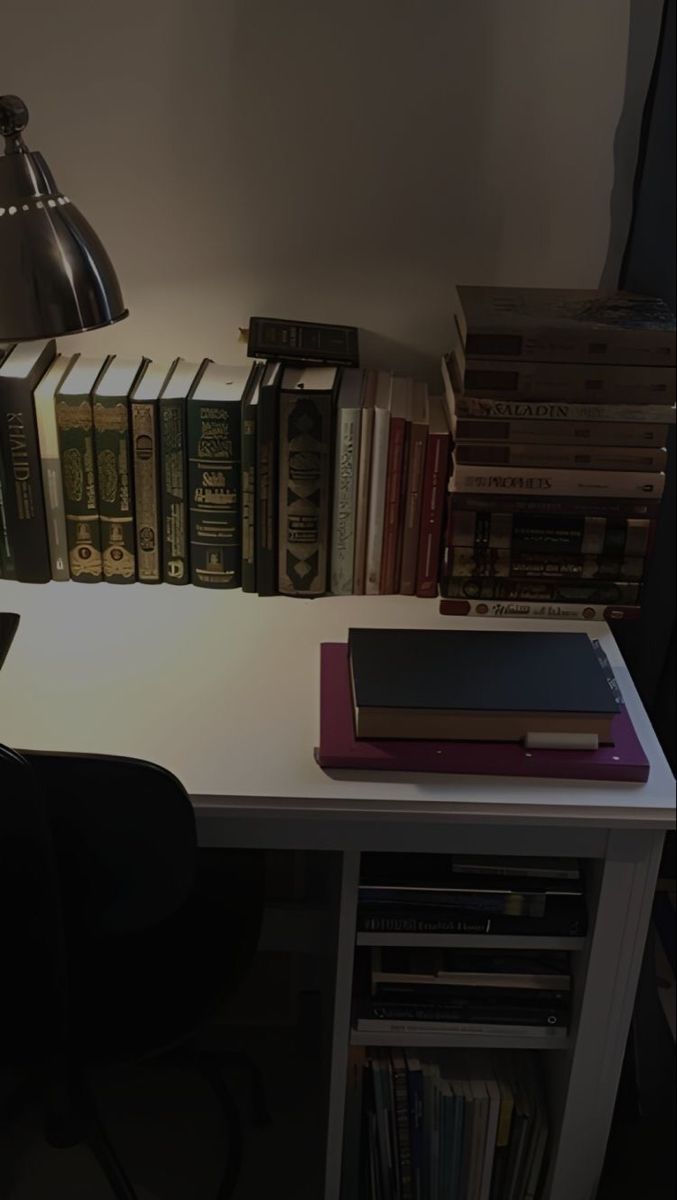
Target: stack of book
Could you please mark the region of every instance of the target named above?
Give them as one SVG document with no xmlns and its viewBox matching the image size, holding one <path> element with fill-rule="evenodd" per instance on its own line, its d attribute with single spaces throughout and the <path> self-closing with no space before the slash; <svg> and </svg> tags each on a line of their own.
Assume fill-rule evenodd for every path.
<svg viewBox="0 0 677 1200">
<path fill-rule="evenodd" d="M 501 951 L 387 947 L 372 949 L 366 990 L 358 1003 L 355 1026 L 362 1033 L 448 1033 L 466 1032 L 500 1037 L 515 1034 L 549 1042 L 565 1040 L 570 1016 L 571 978 L 567 952 Z M 422 927 L 452 924 L 454 907 L 444 908 L 439 896 L 435 899 L 436 911 L 442 915 L 431 922 L 426 918 L 424 902 L 417 905 L 416 924 Z M 538 910 L 543 901 L 532 890 L 525 895 L 514 892 L 503 900 L 504 910 L 513 901 L 517 908 L 534 905 Z M 486 882 L 478 879 L 479 890 L 468 899 L 468 912 L 473 905 L 487 902 Z M 471 919 L 457 921 L 457 927 L 482 930 L 492 923 L 489 917 L 484 923 Z M 393 917 L 364 916 L 364 925 L 389 924 Z M 405 926 L 410 917 L 393 923 Z"/>
<path fill-rule="evenodd" d="M 347 643 L 322 643 L 320 658 L 320 736 L 315 758 L 324 769 L 373 770 L 638 781 L 647 780 L 649 766 L 608 661 L 600 645 L 584 633 L 487 630 L 350 629 Z"/>
<path fill-rule="evenodd" d="M 453 347 L 442 366 L 453 429 L 454 453 L 442 581 L 443 611 L 453 614 L 562 617 L 625 617 L 637 615 L 665 479 L 667 434 L 675 419 L 675 318 L 664 302 L 648 297 L 587 291 L 461 286 L 456 293 Z"/>
<path fill-rule="evenodd" d="M 251 366 L 224 366 L 208 361 L 152 362 L 143 357 L 59 355 L 54 341 L 5 347 L 0 352 L 0 576 L 26 582 L 73 579 L 82 582 L 187 584 L 298 596 L 397 593 L 436 597 L 451 440 L 443 399 L 428 397 L 427 385 L 391 374 L 335 365 L 255 360 Z"/>
<path fill-rule="evenodd" d="M 352 1200 L 472 1200 L 534 1200 L 545 1175 L 549 1130 L 543 1087 L 536 1057 L 528 1053 L 518 1056 L 436 1051 L 428 1053 L 409 1049 L 364 1051 L 353 1049 L 349 1073 L 357 1116 L 352 1137 L 362 1149 L 356 1162 L 347 1154 L 345 1193 Z"/>
<path fill-rule="evenodd" d="M 584 935 L 587 925 L 584 886 L 580 865 L 574 862 L 531 859 L 528 867 L 519 859 L 503 859 L 497 862 L 487 859 L 466 860 L 435 855 L 392 855 L 365 855 L 359 895 L 358 928 L 366 933 L 510 934 L 524 936 L 549 936 L 576 937 Z"/>
</svg>

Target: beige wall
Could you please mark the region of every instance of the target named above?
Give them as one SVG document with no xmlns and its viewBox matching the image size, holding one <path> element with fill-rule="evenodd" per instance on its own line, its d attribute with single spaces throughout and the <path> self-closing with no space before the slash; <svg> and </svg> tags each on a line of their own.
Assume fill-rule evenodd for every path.
<svg viewBox="0 0 677 1200">
<path fill-rule="evenodd" d="M 444 348 L 451 281 L 595 286 L 608 251 L 614 137 L 623 104 L 631 0 L 220 0 L 21 0 L 3 7 L 1 89 L 23 95 L 32 111 L 29 145 L 44 152 L 60 184 L 95 225 L 115 262 L 133 315 L 117 328 L 79 338 L 74 347 L 239 359 L 245 354 L 236 332 L 252 312 L 355 323 L 372 333 L 365 341 L 366 358 L 420 371 Z M 628 126 L 636 130 L 642 92 L 639 88 Z M 620 206 L 627 208 L 630 176 L 621 185 Z"/>
</svg>

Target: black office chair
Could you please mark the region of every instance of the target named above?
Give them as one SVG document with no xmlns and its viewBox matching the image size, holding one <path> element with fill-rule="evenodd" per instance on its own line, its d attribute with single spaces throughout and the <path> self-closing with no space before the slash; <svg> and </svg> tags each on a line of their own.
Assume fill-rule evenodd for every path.
<svg viewBox="0 0 677 1200">
<path fill-rule="evenodd" d="M 119 1200 L 136 1200 L 136 1194 L 101 1125 L 88 1080 L 88 1068 L 96 1062 L 136 1059 L 174 1052 L 188 1053 L 212 1086 L 229 1121 L 228 1157 L 217 1200 L 232 1196 L 241 1170 L 243 1142 L 241 1120 L 222 1073 L 228 1059 L 251 1068 L 254 1120 L 268 1119 L 259 1069 L 241 1056 L 199 1052 L 194 1036 L 226 995 L 237 986 L 256 950 L 263 909 L 263 855 L 252 851 L 197 850 L 193 808 L 180 782 L 166 770 L 141 761 L 106 757 L 16 752 L 0 748 L 0 922 L 5 981 L 12 980 L 13 1002 L 0 1030 L 0 1066 L 30 1071 L 30 1083 L 40 1082 L 47 1140 L 56 1147 L 88 1143 Z"/>
</svg>

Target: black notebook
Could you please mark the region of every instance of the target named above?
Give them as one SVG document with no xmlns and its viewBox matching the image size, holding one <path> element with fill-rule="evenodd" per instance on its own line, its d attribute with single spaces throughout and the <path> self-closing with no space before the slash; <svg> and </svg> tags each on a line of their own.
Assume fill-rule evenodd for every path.
<svg viewBox="0 0 677 1200">
<path fill-rule="evenodd" d="M 527 733 L 596 733 L 600 740 L 609 740 L 611 720 L 619 708 L 587 634 L 456 631 L 353 629 L 348 638 L 357 734 L 363 737 L 405 737 L 519 740 Z"/>
</svg>

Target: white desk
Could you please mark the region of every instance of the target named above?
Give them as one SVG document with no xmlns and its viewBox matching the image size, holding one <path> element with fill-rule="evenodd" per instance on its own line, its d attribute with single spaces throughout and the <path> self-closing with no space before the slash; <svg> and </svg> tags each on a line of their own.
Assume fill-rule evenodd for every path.
<svg viewBox="0 0 677 1200">
<path fill-rule="evenodd" d="M 539 622 L 456 622 L 438 615 L 436 603 L 396 597 L 296 601 L 186 588 L 57 584 L 34 588 L 0 581 L 0 610 L 20 613 L 21 625 L 0 677 L 0 741 L 19 748 L 120 753 L 154 760 L 178 774 L 193 797 L 202 843 L 337 850 L 343 853 L 343 884 L 337 938 L 336 993 L 325 1200 L 338 1197 L 359 856 L 362 849 L 577 854 L 595 863 L 591 931 L 576 959 L 580 997 L 569 1049 L 546 1055 L 556 1135 L 547 1192 L 547 1200 L 592 1200 L 603 1159 L 649 917 L 664 831 L 674 823 L 674 782 L 614 642 L 605 625 L 557 624 L 563 630 L 586 631 L 603 642 L 652 768 L 646 786 L 460 777 L 387 776 L 330 778 L 313 762 L 318 726 L 319 642 L 345 639 L 348 626 L 544 628 Z"/>
</svg>

